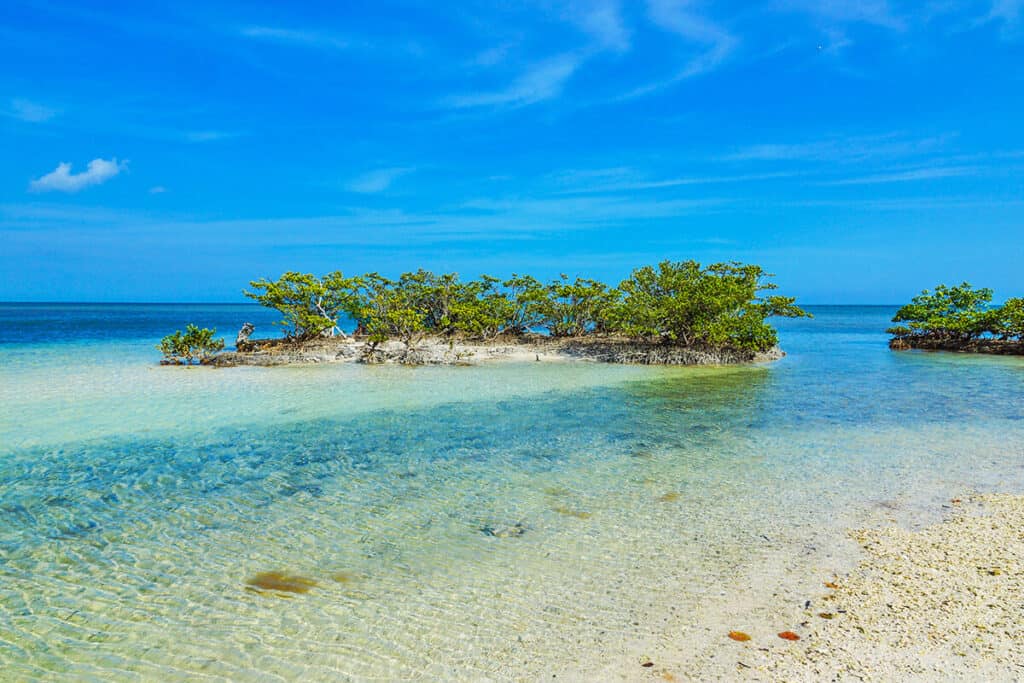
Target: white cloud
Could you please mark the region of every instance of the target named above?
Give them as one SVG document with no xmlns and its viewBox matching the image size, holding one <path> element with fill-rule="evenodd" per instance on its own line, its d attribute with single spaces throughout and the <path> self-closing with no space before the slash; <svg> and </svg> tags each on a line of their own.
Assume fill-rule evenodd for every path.
<svg viewBox="0 0 1024 683">
<path fill-rule="evenodd" d="M 303 29 L 296 29 L 256 25 L 242 27 L 239 32 L 246 37 L 284 43 L 324 48 L 343 49 L 350 47 L 350 42 L 342 37 L 326 32 Z"/>
<path fill-rule="evenodd" d="M 652 22 L 664 30 L 678 35 L 688 42 L 702 46 L 704 50 L 684 64 L 682 68 L 670 77 L 646 85 L 629 92 L 625 98 L 642 96 L 675 84 L 683 80 L 715 70 L 733 53 L 739 42 L 737 38 L 725 29 L 712 21 L 691 11 L 689 0 L 648 0 L 648 13 Z"/>
<path fill-rule="evenodd" d="M 532 104 L 558 96 L 562 91 L 565 84 L 582 64 L 582 57 L 573 53 L 566 53 L 535 64 L 506 88 L 497 91 L 474 93 L 449 97 L 445 102 L 450 106 L 457 108 L 465 108 L 485 106 L 522 106 Z"/>
<path fill-rule="evenodd" d="M 54 171 L 30 182 L 30 190 L 34 192 L 58 191 L 67 192 L 76 192 L 87 187 L 100 184 L 116 176 L 126 166 L 126 162 L 120 162 L 115 158 L 107 160 L 97 158 L 89 162 L 87 170 L 76 174 L 71 173 L 72 163 L 61 162 Z"/>
<path fill-rule="evenodd" d="M 16 98 L 10 101 L 10 109 L 7 115 L 25 122 L 38 123 L 48 121 L 57 115 L 58 111 L 54 109 L 26 99 L 20 98 Z"/>
<path fill-rule="evenodd" d="M 389 188 L 393 182 L 402 176 L 412 172 L 414 168 L 404 167 L 378 169 L 361 175 L 353 179 L 346 185 L 346 189 L 352 192 L 364 194 L 369 194 L 381 192 Z"/>
</svg>

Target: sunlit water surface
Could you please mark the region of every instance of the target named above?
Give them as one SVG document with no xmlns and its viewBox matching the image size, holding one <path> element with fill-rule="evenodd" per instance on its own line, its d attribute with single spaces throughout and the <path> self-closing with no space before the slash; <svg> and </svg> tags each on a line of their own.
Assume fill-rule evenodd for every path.
<svg viewBox="0 0 1024 683">
<path fill-rule="evenodd" d="M 656 368 L 591 364 L 497 364 L 466 368 L 333 366 L 225 369 L 158 367 L 153 346 L 161 335 L 192 320 L 230 333 L 248 319 L 267 331 L 271 317 L 248 306 L 132 306 L 0 305 L 0 677 L 5 679 L 192 680 L 478 679 L 629 676 L 627 668 L 648 657 L 684 661 L 697 636 L 725 619 L 757 619 L 793 573 L 843 566 L 845 530 L 883 517 L 915 524 L 931 518 L 950 497 L 973 489 L 1024 490 L 1024 359 L 888 352 L 884 332 L 892 308 L 816 308 L 814 320 L 781 324 L 786 358 L 774 364 L 739 368 Z M 274 570 L 306 579 L 301 592 L 255 590 L 247 581 Z"/>
</svg>

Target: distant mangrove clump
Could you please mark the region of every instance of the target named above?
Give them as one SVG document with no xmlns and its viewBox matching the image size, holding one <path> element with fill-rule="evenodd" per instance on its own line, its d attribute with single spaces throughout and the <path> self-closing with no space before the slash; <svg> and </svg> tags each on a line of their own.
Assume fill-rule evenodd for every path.
<svg viewBox="0 0 1024 683">
<path fill-rule="evenodd" d="M 901 324 L 887 329 L 891 335 L 890 348 L 897 350 L 916 349 L 962 351 L 985 353 L 1024 354 L 1024 298 L 1010 298 L 1002 305 L 992 305 L 993 290 L 988 288 L 976 288 L 965 282 L 956 286 L 939 285 L 933 290 L 925 290 L 899 309 L 892 320 Z"/>
<path fill-rule="evenodd" d="M 773 294 L 776 286 L 761 266 L 732 262 L 704 266 L 693 260 L 640 267 L 615 288 L 593 279 L 563 275 L 545 284 L 533 276 L 514 274 L 506 280 L 487 275 L 464 281 L 455 273 L 409 272 L 392 279 L 375 272 L 351 277 L 337 271 L 321 276 L 291 271 L 276 279 L 253 280 L 244 295 L 281 314 L 282 339 L 249 339 L 253 326 L 248 322 L 239 333 L 235 352 L 211 355 L 210 339 L 195 336 L 207 331 L 190 326 L 184 338 L 169 336 L 161 346 L 166 356 L 223 365 L 345 361 L 460 364 L 488 358 L 538 360 L 580 358 L 610 362 L 675 364 L 733 363 L 780 357 L 777 334 L 767 318 L 808 316 L 790 297 Z M 189 345 L 189 334 L 202 344 Z"/>
<path fill-rule="evenodd" d="M 174 365 L 190 365 L 196 362 L 203 363 L 209 359 L 215 354 L 223 350 L 225 345 L 223 339 L 215 339 L 216 329 L 201 328 L 192 324 L 188 324 L 184 333 L 179 330 L 164 337 L 157 347 L 163 354 L 163 364 Z"/>
</svg>

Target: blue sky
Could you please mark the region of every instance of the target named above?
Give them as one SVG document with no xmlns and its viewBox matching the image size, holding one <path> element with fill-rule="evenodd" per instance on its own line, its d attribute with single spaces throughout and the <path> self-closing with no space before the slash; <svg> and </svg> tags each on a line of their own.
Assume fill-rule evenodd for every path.
<svg viewBox="0 0 1024 683">
<path fill-rule="evenodd" d="M 396 2 L 217 3 L 11 2 L 0 5 L 0 279 L 3 300 L 236 301 L 248 280 L 287 270 L 397 273 L 418 267 L 476 273 L 584 274 L 618 282 L 634 266 L 667 258 L 756 261 L 775 273 L 783 290 L 811 303 L 898 302 L 939 281 L 969 280 L 1004 295 L 1024 295 L 1024 0 L 934 1 L 777 0 L 764 3 L 676 1 Z"/>
</svg>

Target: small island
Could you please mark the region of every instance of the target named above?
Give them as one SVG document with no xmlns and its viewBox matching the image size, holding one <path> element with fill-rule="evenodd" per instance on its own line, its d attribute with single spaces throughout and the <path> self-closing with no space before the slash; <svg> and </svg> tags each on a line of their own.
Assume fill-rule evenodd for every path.
<svg viewBox="0 0 1024 683">
<path fill-rule="evenodd" d="M 506 280 L 485 275 L 467 282 L 454 273 L 438 274 L 421 270 L 390 279 L 374 273 L 348 278 L 338 271 L 322 276 L 288 271 L 276 280 L 253 280 L 244 295 L 281 313 L 284 337 L 252 340 L 253 326 L 247 323 L 239 332 L 234 352 L 219 352 L 213 330 L 193 328 L 192 337 L 208 345 L 176 354 L 173 334 L 161 343 L 165 364 L 202 364 L 222 366 L 341 362 L 424 364 L 471 364 L 486 360 L 588 360 L 617 363 L 699 365 L 746 363 L 781 358 L 776 330 L 766 320 L 771 317 L 810 317 L 789 297 L 770 294 L 776 287 L 760 266 L 731 262 L 703 266 L 696 261 L 666 262 L 636 269 L 616 289 L 594 279 L 561 277 L 546 284 L 531 276 L 515 275 Z M 340 320 L 351 321 L 351 331 L 342 331 Z"/>
<path fill-rule="evenodd" d="M 889 328 L 888 333 L 893 335 L 888 345 L 894 350 L 908 350 L 912 349 L 1014 355 L 1024 355 L 1024 298 L 1009 298 L 1000 306 L 992 306 L 993 290 L 986 288 L 975 288 L 965 282 L 957 286 L 938 285 L 934 290 L 925 290 L 897 311 L 892 322 L 903 324 Z"/>
</svg>

